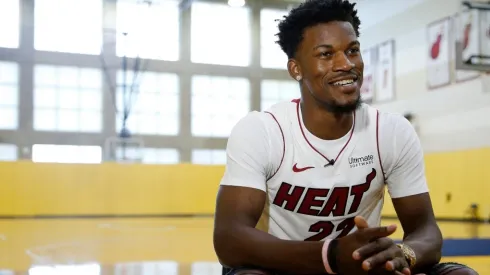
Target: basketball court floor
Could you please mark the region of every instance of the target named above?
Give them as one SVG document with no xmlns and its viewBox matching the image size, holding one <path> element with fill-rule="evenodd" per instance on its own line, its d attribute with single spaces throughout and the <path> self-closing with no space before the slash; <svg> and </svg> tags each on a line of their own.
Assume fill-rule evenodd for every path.
<svg viewBox="0 0 490 275">
<path fill-rule="evenodd" d="M 0 275 L 58 275 L 62 274 L 87 275 L 220 275 L 220 267 L 214 254 L 212 242 L 212 229 L 213 221 L 211 217 L 199 218 L 155 218 L 93 219 L 36 219 L 0 220 Z M 447 222 L 439 222 L 445 238 L 451 239 L 444 247 L 445 254 L 454 257 L 445 257 L 444 261 L 455 261 L 467 264 L 473 267 L 481 274 L 490 274 L 490 224 L 478 224 Z M 399 240 L 403 234 L 400 230 L 394 237 Z M 384 225 L 395 221 L 385 220 Z"/>
</svg>

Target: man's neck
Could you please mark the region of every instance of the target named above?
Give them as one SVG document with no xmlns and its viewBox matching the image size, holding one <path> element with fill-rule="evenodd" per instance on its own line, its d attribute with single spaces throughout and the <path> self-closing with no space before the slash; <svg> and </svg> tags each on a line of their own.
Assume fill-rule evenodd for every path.
<svg viewBox="0 0 490 275">
<path fill-rule="evenodd" d="M 338 139 L 346 135 L 352 127 L 353 121 L 353 113 L 347 113 L 337 114 L 324 109 L 315 104 L 310 104 L 305 108 L 303 100 L 301 102 L 301 111 L 300 115 L 302 116 L 303 123 L 307 130 L 315 136 L 321 139 L 328 140 L 333 140 Z"/>
</svg>

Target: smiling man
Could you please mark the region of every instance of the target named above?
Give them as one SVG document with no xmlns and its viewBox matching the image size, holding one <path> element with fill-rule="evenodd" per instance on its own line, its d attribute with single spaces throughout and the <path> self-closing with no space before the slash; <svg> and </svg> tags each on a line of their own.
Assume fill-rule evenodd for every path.
<svg viewBox="0 0 490 275">
<path fill-rule="evenodd" d="M 224 274 L 232 275 L 255 274 L 342 274 L 346 275 L 417 274 L 477 274 L 471 268 L 457 264 L 440 264 L 442 237 L 434 217 L 424 172 L 423 153 L 415 131 L 403 116 L 379 111 L 361 102 L 360 89 L 363 79 L 363 65 L 358 39 L 360 21 L 352 3 L 344 0 L 309 0 L 293 10 L 279 24 L 279 44 L 289 58 L 287 65 L 290 76 L 297 81 L 301 91 L 301 99 L 278 103 L 265 112 L 251 112 L 234 127 L 228 142 L 226 171 L 219 190 L 215 215 L 214 246 L 221 263 L 225 266 Z M 403 243 L 396 245 L 389 236 L 396 230 L 396 226 L 380 227 L 380 220 L 385 187 L 389 190 L 390 195 L 404 231 Z"/>
</svg>

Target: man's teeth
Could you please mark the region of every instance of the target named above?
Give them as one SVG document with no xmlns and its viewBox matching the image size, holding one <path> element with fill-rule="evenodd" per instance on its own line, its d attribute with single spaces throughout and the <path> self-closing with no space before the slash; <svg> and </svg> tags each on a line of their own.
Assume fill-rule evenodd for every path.
<svg viewBox="0 0 490 275">
<path fill-rule="evenodd" d="M 333 85 L 340 86 L 348 85 L 354 83 L 354 80 L 352 79 L 347 79 L 349 80 L 344 80 L 338 81 L 333 83 Z"/>
</svg>

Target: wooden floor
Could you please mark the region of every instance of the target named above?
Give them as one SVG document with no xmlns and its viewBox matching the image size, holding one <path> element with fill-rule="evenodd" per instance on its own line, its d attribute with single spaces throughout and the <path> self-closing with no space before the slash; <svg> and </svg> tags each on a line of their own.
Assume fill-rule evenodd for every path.
<svg viewBox="0 0 490 275">
<path fill-rule="evenodd" d="M 213 252 L 212 239 L 212 218 L 179 219 L 87 219 L 71 220 L 67 219 L 49 220 L 0 220 L 0 275 L 22 274 L 39 275 L 76 274 L 91 275 L 107 274 L 122 275 L 220 275 L 220 270 Z M 490 224 L 473 224 L 440 222 L 445 238 L 490 238 Z M 483 275 L 490 274 L 490 255 L 475 257 L 444 258 L 445 261 L 455 261 L 470 265 Z M 402 231 L 394 233 L 396 238 L 401 238 Z M 394 221 L 384 221 L 385 225 Z M 62 269 L 61 273 L 55 269 Z"/>
</svg>

